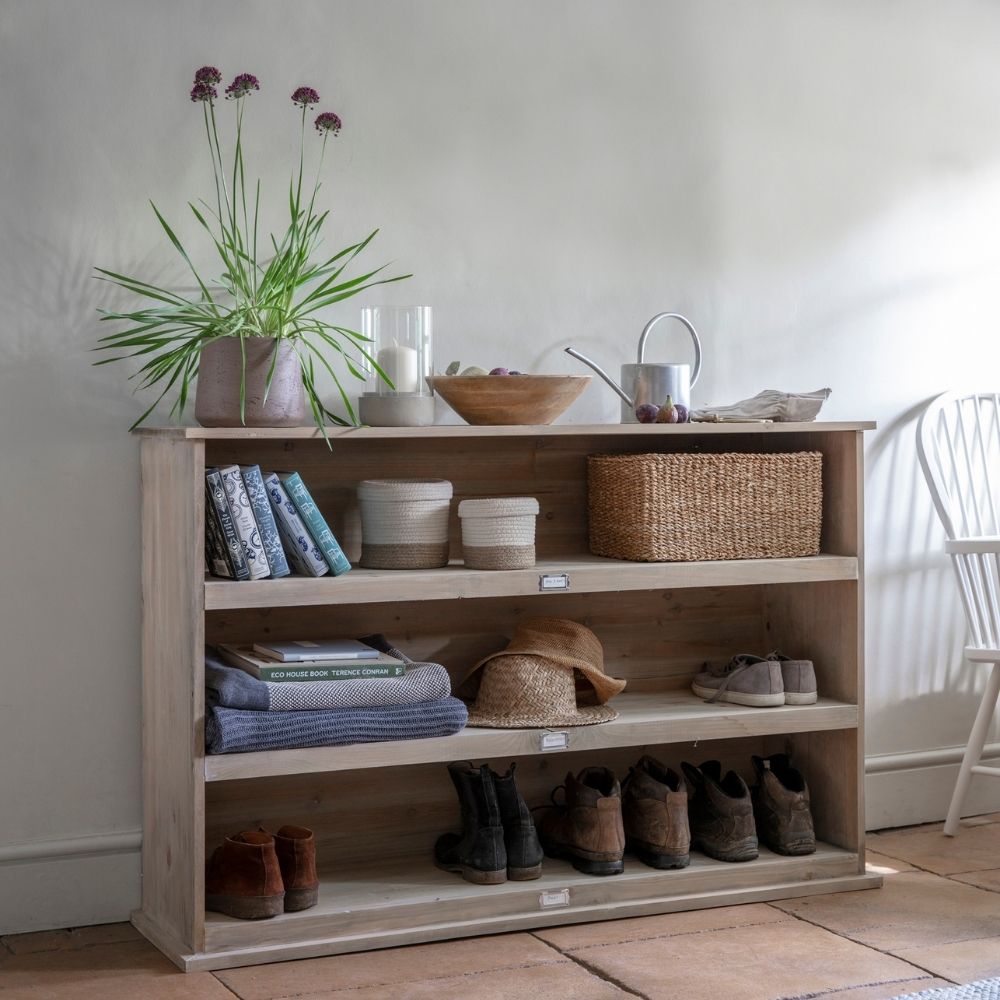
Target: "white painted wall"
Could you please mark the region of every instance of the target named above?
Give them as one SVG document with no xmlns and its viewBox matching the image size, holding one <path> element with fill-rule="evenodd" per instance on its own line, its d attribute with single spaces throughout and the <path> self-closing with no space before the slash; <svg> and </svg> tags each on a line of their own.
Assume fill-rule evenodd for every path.
<svg viewBox="0 0 1000 1000">
<path fill-rule="evenodd" d="M 705 335 L 706 367 L 695 402 L 728 402 L 766 387 L 835 390 L 823 417 L 879 419 L 869 444 L 868 531 L 870 826 L 942 816 L 954 767 L 902 771 L 912 752 L 943 751 L 915 760 L 952 762 L 973 714 L 977 673 L 958 659 L 963 626 L 911 445 L 921 403 L 944 388 L 997 383 L 1000 244 L 1000 8 L 986 0 L 683 2 L 655 0 L 433 0 L 180 2 L 8 0 L 0 7 L 0 253 L 3 572 L 0 576 L 0 932 L 121 919 L 138 898 L 139 762 L 138 448 L 124 430 L 141 410 L 119 370 L 89 368 L 97 305 L 112 298 L 90 275 L 96 264 L 184 282 L 145 204 L 152 196 L 172 220 L 184 220 L 184 202 L 210 191 L 199 111 L 186 100 L 192 70 L 205 63 L 258 74 L 265 88 L 248 109 L 251 166 L 263 176 L 277 214 L 290 165 L 296 115 L 285 97 L 299 83 L 313 84 L 344 120 L 325 189 L 338 241 L 384 227 L 370 259 L 393 260 L 416 275 L 391 298 L 434 304 L 440 359 L 552 371 L 577 371 L 560 348 L 573 343 L 613 368 L 630 354 L 644 321 L 661 308 L 689 314 Z M 575 421 L 616 420 L 618 401 L 596 381 L 569 415 Z M 680 357 L 680 331 L 669 345 L 653 344 L 652 357 Z M 978 793 L 982 809 L 1000 806 L 1000 786 Z"/>
</svg>

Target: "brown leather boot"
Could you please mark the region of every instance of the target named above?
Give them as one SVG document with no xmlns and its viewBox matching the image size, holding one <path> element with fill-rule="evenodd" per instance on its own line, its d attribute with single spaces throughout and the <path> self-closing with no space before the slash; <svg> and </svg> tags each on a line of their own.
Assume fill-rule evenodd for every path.
<svg viewBox="0 0 1000 1000">
<path fill-rule="evenodd" d="M 245 831 L 226 839 L 223 845 L 215 849 L 206 867 L 206 909 L 241 919 L 259 919 L 273 917 L 283 912 L 285 895 L 274 840 L 269 834 L 258 831 Z"/>
<path fill-rule="evenodd" d="M 750 793 L 743 779 L 732 770 L 722 778 L 720 761 L 707 761 L 698 768 L 684 761 L 681 766 L 689 786 L 689 818 L 691 833 L 691 847 L 715 859 L 728 862 L 740 862 L 758 858 L 758 845 Z"/>
<path fill-rule="evenodd" d="M 317 904 L 319 881 L 316 869 L 315 837 L 309 828 L 286 825 L 280 828 L 274 838 L 275 848 L 285 892 L 284 905 L 285 912 L 300 911 L 311 907 Z"/>
<path fill-rule="evenodd" d="M 626 846 L 643 863 L 658 869 L 684 868 L 689 864 L 690 835 L 688 819 L 688 800 L 687 787 L 683 777 L 648 755 L 644 755 L 623 782 L 622 807 Z"/>
<path fill-rule="evenodd" d="M 758 836 L 769 848 L 782 855 L 802 855 L 815 853 L 815 836 L 811 814 L 808 788 L 800 772 L 790 766 L 789 758 L 783 754 L 775 754 L 768 758 L 751 756 L 758 783 L 751 789 Z"/>
<path fill-rule="evenodd" d="M 567 774 L 564 786 L 565 804 L 555 804 L 556 789 L 552 794 L 553 806 L 544 808 L 537 820 L 538 831 L 545 853 L 553 857 L 565 857 L 581 872 L 593 875 L 614 875 L 624 871 L 623 857 L 625 840 L 622 817 L 620 786 L 612 771 L 602 767 L 587 767 L 577 775 Z"/>
</svg>

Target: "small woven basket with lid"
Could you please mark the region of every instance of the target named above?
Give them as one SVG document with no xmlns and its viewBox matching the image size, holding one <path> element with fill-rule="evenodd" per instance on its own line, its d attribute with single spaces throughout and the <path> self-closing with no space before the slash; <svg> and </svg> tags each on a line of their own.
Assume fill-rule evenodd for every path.
<svg viewBox="0 0 1000 1000">
<path fill-rule="evenodd" d="M 417 569 L 447 566 L 449 551 L 449 515 L 453 488 L 450 482 L 443 480 L 387 479 L 362 481 L 357 487 L 362 527 L 362 547 L 359 566 L 377 569 Z"/>
<path fill-rule="evenodd" d="M 467 569 L 503 570 L 529 568 L 535 565 L 535 522 L 540 509 L 537 499 L 529 497 L 473 499 L 460 501 L 458 515 L 461 520 L 464 557 Z"/>
<path fill-rule="evenodd" d="M 597 555 L 636 561 L 696 561 L 809 556 L 819 554 L 822 522 L 822 454 L 816 451 L 772 454 L 757 453 L 596 455 L 588 457 L 588 503 L 590 551 Z"/>
</svg>

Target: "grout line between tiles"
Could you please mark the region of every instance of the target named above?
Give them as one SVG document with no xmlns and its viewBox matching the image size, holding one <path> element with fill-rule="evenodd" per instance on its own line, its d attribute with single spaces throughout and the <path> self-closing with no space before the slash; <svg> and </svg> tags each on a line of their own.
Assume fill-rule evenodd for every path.
<svg viewBox="0 0 1000 1000">
<path fill-rule="evenodd" d="M 543 939 L 533 932 L 528 932 L 534 937 L 581 968 L 593 977 L 608 983 L 628 995 L 644 1000 L 652 1000 L 647 995 L 631 987 L 597 967 L 569 952 L 564 950 L 550 941 Z"/>
<path fill-rule="evenodd" d="M 833 930 L 816 921 L 809 919 L 801 914 L 787 911 L 781 911 L 809 925 L 819 928 L 844 939 L 904 963 L 927 974 L 930 978 L 936 978 L 960 985 L 949 978 L 924 967 L 908 959 L 903 959 L 889 951 L 853 937 L 849 934 Z"/>
<path fill-rule="evenodd" d="M 218 975 L 214 972 L 210 972 L 210 974 L 215 980 L 220 985 L 230 994 L 238 1000 L 243 1000 L 242 996 L 230 986 L 218 978 Z"/>
<path fill-rule="evenodd" d="M 775 998 L 775 1000 L 817 1000 L 817 998 L 830 997 L 835 999 L 837 994 L 852 990 L 878 987 L 886 985 L 899 985 L 905 983 L 916 983 L 942 977 L 926 976 L 918 976 L 916 977 L 896 978 L 865 983 L 852 986 L 837 987 L 804 994 Z"/>
<path fill-rule="evenodd" d="M 414 983 L 431 983 L 475 977 L 496 973 L 553 965 L 571 965 L 573 960 L 565 958 L 548 962 L 534 961 L 469 971 L 391 982 L 367 983 L 355 986 L 331 987 L 347 995 L 351 991 L 368 990 L 378 988 L 387 988 L 393 990 L 399 990 Z M 303 991 L 275 995 L 269 1000 L 293 1000 L 297 997 L 316 995 L 315 986 Z M 217 979 L 241 1000 L 245 1000 L 235 987 L 218 978 L 230 969 L 211 973 Z M 316 958 L 302 961 L 320 961 Z M 0 990 L 0 1000 L 4 997 Z M 467 996 L 476 996 L 473 992 Z"/>
</svg>

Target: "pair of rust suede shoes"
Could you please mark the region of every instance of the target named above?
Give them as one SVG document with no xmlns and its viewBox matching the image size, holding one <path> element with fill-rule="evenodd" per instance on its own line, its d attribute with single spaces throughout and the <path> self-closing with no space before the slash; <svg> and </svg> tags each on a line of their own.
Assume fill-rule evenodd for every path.
<svg viewBox="0 0 1000 1000">
<path fill-rule="evenodd" d="M 319 882 L 316 870 L 315 837 L 310 829 L 285 824 L 273 835 L 262 829 L 244 831 L 228 838 L 213 853 L 206 866 L 206 909 L 241 919 L 265 919 L 282 913 L 307 909 L 317 903 Z"/>
<path fill-rule="evenodd" d="M 578 871 L 593 875 L 613 875 L 623 872 L 626 848 L 645 864 L 658 869 L 683 868 L 689 864 L 691 848 L 725 862 L 749 861 L 758 858 L 758 837 L 775 852 L 788 855 L 809 854 L 816 849 L 807 784 L 782 753 L 766 758 L 752 757 L 757 779 L 752 791 L 733 770 L 723 775 L 719 761 L 707 761 L 698 767 L 682 762 L 683 777 L 648 755 L 643 756 L 620 785 L 610 768 L 586 767 L 553 792 L 553 805 L 536 813 L 536 824 L 546 855 L 568 859 Z M 556 794 L 563 789 L 564 801 L 558 801 Z"/>
</svg>

